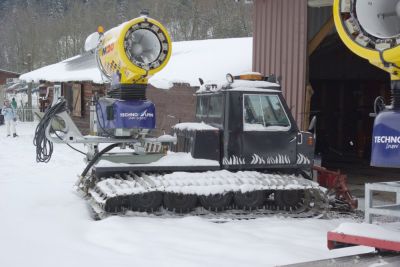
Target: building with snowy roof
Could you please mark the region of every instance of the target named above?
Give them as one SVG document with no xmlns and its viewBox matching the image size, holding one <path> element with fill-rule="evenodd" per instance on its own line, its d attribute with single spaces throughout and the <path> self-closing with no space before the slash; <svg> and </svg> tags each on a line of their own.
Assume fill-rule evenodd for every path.
<svg viewBox="0 0 400 267">
<path fill-rule="evenodd" d="M 4 101 L 5 91 L 7 83 L 7 81 L 10 82 L 10 79 L 17 79 L 20 75 L 20 73 L 18 73 L 6 70 L 0 69 L 0 106 L 2 106 Z"/>
<path fill-rule="evenodd" d="M 173 51 L 170 61 L 164 69 L 149 79 L 149 86 L 146 95 L 156 106 L 157 128 L 159 132 L 168 131 L 171 126 L 181 121 L 190 121 L 194 119 L 195 105 L 194 94 L 200 84 L 198 79 L 211 80 L 224 80 L 227 73 L 237 74 L 250 71 L 252 67 L 252 38 L 233 38 L 229 39 L 219 39 L 195 41 L 174 42 L 172 46 Z M 20 80 L 27 82 L 40 83 L 39 92 L 41 99 L 46 98 L 46 102 L 40 103 L 43 111 L 52 100 L 53 87 L 60 87 L 62 95 L 68 100 L 70 110 L 74 120 L 78 126 L 85 134 L 89 130 L 89 104 L 93 94 L 104 95 L 109 85 L 108 81 L 101 73 L 97 66 L 94 54 L 89 52 L 84 54 L 70 58 L 61 62 L 43 67 L 21 75 Z"/>
</svg>

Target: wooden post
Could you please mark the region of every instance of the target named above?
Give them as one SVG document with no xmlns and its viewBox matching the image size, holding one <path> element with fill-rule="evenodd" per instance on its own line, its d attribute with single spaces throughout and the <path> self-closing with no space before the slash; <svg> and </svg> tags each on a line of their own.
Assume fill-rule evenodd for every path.
<svg viewBox="0 0 400 267">
<path fill-rule="evenodd" d="M 28 98 L 28 104 L 26 116 L 26 121 L 33 121 L 32 104 L 32 82 L 29 82 L 28 85 L 28 92 L 27 90 Z"/>
<path fill-rule="evenodd" d="M 311 56 L 312 54 L 319 46 L 325 38 L 334 28 L 334 20 L 332 15 L 329 20 L 323 25 L 319 31 L 308 43 L 308 56 Z"/>
</svg>

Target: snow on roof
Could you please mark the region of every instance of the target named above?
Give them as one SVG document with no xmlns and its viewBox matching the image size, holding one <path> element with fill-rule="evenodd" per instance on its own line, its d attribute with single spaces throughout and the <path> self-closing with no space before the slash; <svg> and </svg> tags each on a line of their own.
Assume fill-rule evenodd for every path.
<svg viewBox="0 0 400 267">
<path fill-rule="evenodd" d="M 210 81 L 202 85 L 195 93 L 203 93 L 219 91 L 224 89 L 228 89 L 234 91 L 241 91 L 264 92 L 275 92 L 280 90 L 280 86 L 279 84 L 266 81 L 262 81 L 240 80 L 236 80 L 232 83 L 228 83 L 225 79 L 225 81 L 219 80 L 221 81 Z"/>
<path fill-rule="evenodd" d="M 20 73 L 15 72 L 7 70 L 1 69 L 0 68 L 0 72 L 13 74 L 18 75 L 20 75 Z"/>
<path fill-rule="evenodd" d="M 224 79 L 227 73 L 237 74 L 244 72 L 248 72 L 252 70 L 252 37 L 244 38 L 215 39 L 196 41 L 174 42 L 171 60 L 163 70 L 152 77 L 149 81 L 152 85 L 158 88 L 170 88 L 174 82 L 184 82 L 188 83 L 192 86 L 200 86 L 199 77 L 208 80 L 219 80 Z"/>
<path fill-rule="evenodd" d="M 102 84 L 108 81 L 104 78 L 103 78 L 97 66 L 94 54 L 88 52 L 87 54 L 76 56 L 65 60 L 58 63 L 46 66 L 24 74 L 20 76 L 20 80 L 24 80 L 28 82 L 32 81 L 37 82 L 41 81 L 58 82 L 83 81 L 91 81 L 95 83 Z"/>
<path fill-rule="evenodd" d="M 173 42 L 172 47 L 172 55 L 170 61 L 164 69 L 150 78 L 149 83 L 158 88 L 164 89 L 168 89 L 172 87 L 174 83 L 187 83 L 193 86 L 200 86 L 198 78 L 203 78 L 207 80 L 219 80 L 224 78 L 227 72 L 235 74 L 252 71 L 252 37 L 243 38 L 216 39 L 193 41 Z M 102 77 L 100 72 L 97 67 L 95 59 L 93 54 L 88 53 L 83 55 L 77 56 L 24 74 L 20 76 L 21 80 L 38 82 L 41 80 L 52 82 L 85 81 L 90 81 L 101 84 L 106 83 L 106 79 Z"/>
</svg>

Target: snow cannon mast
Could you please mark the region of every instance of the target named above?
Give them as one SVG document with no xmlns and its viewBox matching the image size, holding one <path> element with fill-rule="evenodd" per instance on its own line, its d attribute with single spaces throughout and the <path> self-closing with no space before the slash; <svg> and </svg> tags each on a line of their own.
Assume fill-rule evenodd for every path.
<svg viewBox="0 0 400 267">
<path fill-rule="evenodd" d="M 340 37 L 346 46 L 354 53 L 361 57 L 366 59 L 372 64 L 384 70 L 389 73 L 391 78 L 392 102 L 390 106 L 386 106 L 383 104 L 376 108 L 372 146 L 371 165 L 378 167 L 395 167 L 400 168 L 400 125 L 398 122 L 400 119 L 400 0 L 371 0 L 367 1 L 355 0 L 334 0 L 333 12 L 336 29 Z"/>
</svg>

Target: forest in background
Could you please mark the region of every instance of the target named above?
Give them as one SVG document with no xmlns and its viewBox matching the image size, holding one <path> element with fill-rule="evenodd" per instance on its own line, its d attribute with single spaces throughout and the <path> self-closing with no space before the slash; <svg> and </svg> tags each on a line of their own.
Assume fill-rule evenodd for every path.
<svg viewBox="0 0 400 267">
<path fill-rule="evenodd" d="M 137 17 L 142 9 L 146 9 L 150 11 L 150 16 L 162 22 L 168 29 L 173 41 L 196 40 L 221 38 L 244 37 L 252 35 L 252 5 L 245 1 L 223 0 L 0 0 L 0 69 L 4 69 L 23 73 L 40 67 L 58 62 L 65 59 L 82 53 L 85 40 L 88 35 L 96 30 L 99 25 L 104 26 L 106 30 L 130 19 Z"/>
</svg>

